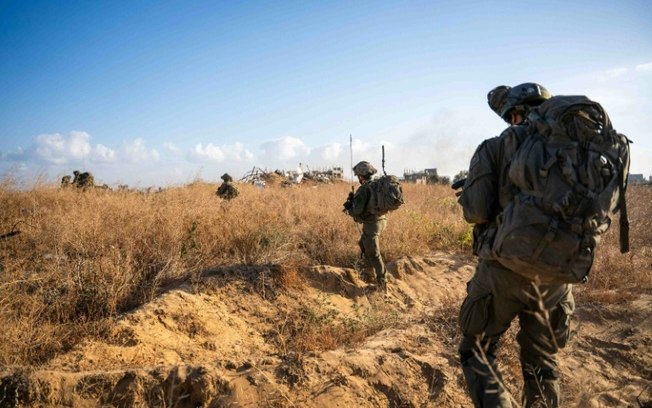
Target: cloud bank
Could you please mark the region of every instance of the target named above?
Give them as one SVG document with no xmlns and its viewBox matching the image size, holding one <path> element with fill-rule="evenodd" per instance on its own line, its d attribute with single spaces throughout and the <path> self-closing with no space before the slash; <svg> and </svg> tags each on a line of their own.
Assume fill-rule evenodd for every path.
<svg viewBox="0 0 652 408">
<path fill-rule="evenodd" d="M 446 120 L 435 119 L 416 133 L 405 137 L 401 135 L 384 135 L 384 139 L 363 140 L 355 137 L 350 145 L 348 139 L 313 145 L 297 136 L 285 136 L 247 145 L 239 142 L 231 144 L 199 143 L 185 148 L 171 142 L 162 142 L 158 148 L 151 147 L 141 138 L 125 141 L 120 146 L 112 147 L 93 142 L 91 135 L 86 132 L 75 131 L 64 134 L 56 133 L 35 136 L 32 144 L 26 147 L 18 147 L 15 151 L 2 153 L 3 165 L 0 170 L 19 172 L 27 178 L 38 173 L 46 173 L 52 182 L 56 182 L 63 174 L 71 174 L 73 170 L 92 171 L 99 183 L 114 184 L 165 185 L 189 182 L 198 177 L 215 182 L 225 170 L 239 178 L 255 166 L 270 171 L 278 169 L 285 170 L 295 169 L 299 164 L 311 169 L 343 167 L 346 177 L 350 176 L 351 161 L 368 160 L 381 168 L 381 145 L 385 145 L 387 172 L 401 175 L 404 169 L 438 167 L 443 170 L 459 171 L 464 165 L 473 150 L 476 141 L 466 146 L 458 130 L 453 132 L 460 117 L 451 117 Z M 450 156 L 451 148 L 456 153 Z"/>
<path fill-rule="evenodd" d="M 343 167 L 346 178 L 351 176 L 350 166 L 361 160 L 369 160 L 379 169 L 382 165 L 381 146 L 385 146 L 387 173 L 402 175 L 405 170 L 420 170 L 426 168 L 437 168 L 440 175 L 453 176 L 467 167 L 471 156 L 477 145 L 487 138 L 498 135 L 506 125 L 488 109 L 484 103 L 475 103 L 472 108 L 440 110 L 428 117 L 413 120 L 377 134 L 363 134 L 353 139 L 350 146 L 348 135 L 343 135 L 342 139 L 316 143 L 299 135 L 287 134 L 260 140 L 221 142 L 219 138 L 189 145 L 181 138 L 153 143 L 142 138 L 124 140 L 113 146 L 95 143 L 91 135 L 84 131 L 76 131 L 36 135 L 28 145 L 16 146 L 13 150 L 0 152 L 0 174 L 11 172 L 29 178 L 45 174 L 53 181 L 74 170 L 93 171 L 99 182 L 110 184 L 120 183 L 164 186 L 170 184 L 187 183 L 198 177 L 211 182 L 219 182 L 219 176 L 227 171 L 238 179 L 255 166 L 269 171 L 295 169 L 300 163 L 309 168 Z M 652 62 L 628 66 L 616 67 L 577 78 L 568 78 L 566 88 L 581 90 L 606 108 L 616 128 L 637 142 L 632 147 L 632 172 L 647 172 L 652 161 L 652 150 L 643 138 L 650 128 L 649 97 Z M 550 85 L 551 90 L 564 88 L 561 81 Z"/>
</svg>

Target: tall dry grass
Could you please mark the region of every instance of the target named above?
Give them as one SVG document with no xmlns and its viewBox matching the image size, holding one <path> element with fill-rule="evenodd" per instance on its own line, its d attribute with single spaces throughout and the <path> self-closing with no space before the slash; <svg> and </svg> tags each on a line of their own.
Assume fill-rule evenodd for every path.
<svg viewBox="0 0 652 408">
<path fill-rule="evenodd" d="M 222 202 L 214 195 L 216 185 L 198 182 L 152 194 L 92 190 L 84 192 L 41 185 L 28 191 L 19 191 L 9 179 L 0 182 L 0 235 L 18 229 L 20 234 L 0 240 L 0 321 L 4 327 L 0 334 L 0 366 L 16 364 L 40 364 L 89 336 L 102 336 L 113 317 L 153 299 L 169 281 L 190 278 L 215 266 L 241 264 L 253 265 L 284 264 L 294 266 L 324 264 L 347 267 L 355 265 L 359 258 L 358 240 L 361 228 L 340 210 L 351 186 L 342 184 L 259 189 L 249 185 L 240 185 L 241 195 L 231 202 Z M 386 261 L 409 255 L 424 255 L 435 249 L 470 252 L 471 229 L 463 220 L 452 189 L 439 185 L 403 185 L 407 204 L 389 216 L 388 226 L 381 238 L 381 249 Z M 595 300 L 612 301 L 613 290 L 618 288 L 632 292 L 650 291 L 652 265 L 651 188 L 634 186 L 629 191 L 632 251 L 625 256 L 618 254 L 617 227 L 608 232 L 600 249 L 589 285 L 583 285 L 582 294 Z M 615 299 L 621 299 L 624 292 L 616 292 Z"/>
<path fill-rule="evenodd" d="M 352 267 L 360 257 L 357 245 L 361 228 L 340 210 L 351 186 L 344 184 L 258 189 L 249 185 L 240 186 L 241 195 L 231 202 L 220 201 L 214 194 L 216 186 L 199 182 L 153 194 L 92 190 L 84 192 L 41 185 L 29 191 L 20 191 L 7 179 L 0 186 L 0 234 L 17 229 L 22 233 L 0 241 L 0 316 L 4 329 L 0 334 L 0 364 L 38 364 L 69 348 L 87 336 L 101 335 L 112 318 L 153 298 L 162 286 L 171 280 L 189 278 L 209 268 L 221 265 L 245 264 L 252 265 L 290 263 L 294 265 L 324 264 Z M 388 226 L 382 237 L 383 256 L 389 260 L 406 255 L 424 254 L 435 248 L 457 250 L 469 245 L 469 227 L 463 222 L 452 191 L 446 186 L 406 185 L 404 191 L 408 203 L 390 216 Z"/>
<path fill-rule="evenodd" d="M 628 187 L 627 198 L 630 227 L 630 251 L 624 254 L 620 254 L 618 216 L 615 216 L 611 227 L 604 236 L 599 246 L 592 270 L 589 276 L 589 284 L 577 286 L 580 298 L 610 303 L 614 303 L 624 301 L 641 293 L 649 293 L 652 288 L 652 185 L 633 185 Z"/>
</svg>

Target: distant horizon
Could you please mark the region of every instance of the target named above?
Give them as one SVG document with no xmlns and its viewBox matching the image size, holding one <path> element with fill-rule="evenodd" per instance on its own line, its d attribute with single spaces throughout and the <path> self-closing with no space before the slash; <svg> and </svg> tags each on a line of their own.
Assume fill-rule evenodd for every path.
<svg viewBox="0 0 652 408">
<path fill-rule="evenodd" d="M 200 176 L 190 180 L 160 185 L 153 184 L 147 185 L 137 184 L 133 185 L 118 182 L 112 183 L 106 183 L 101 180 L 95 179 L 95 186 L 98 187 L 105 185 L 112 189 L 117 189 L 121 187 L 138 190 L 144 190 L 154 188 L 163 189 L 188 186 L 198 182 L 218 185 L 223 182 L 218 176 L 217 179 L 205 179 Z M 45 185 L 57 188 L 61 186 L 62 182 L 61 178 L 67 175 L 73 177 L 73 171 L 68 174 L 64 174 L 60 179 L 48 179 L 44 181 L 42 176 L 37 176 L 31 180 L 18 181 L 17 187 L 22 190 L 29 190 L 36 187 Z M 652 174 L 647 175 L 640 173 L 630 173 L 628 179 L 629 184 L 636 184 L 637 176 L 642 176 L 643 183 L 652 183 Z M 354 184 L 358 183 L 357 179 L 353 179 L 344 172 L 344 176 L 338 180 L 350 184 Z M 249 172 L 248 172 L 239 177 L 234 177 L 233 182 L 247 184 L 250 182 L 244 181 Z M 399 174 L 397 173 L 387 173 L 397 176 L 401 182 L 413 183 L 405 180 L 405 171 Z M 438 173 L 439 178 L 448 178 L 448 182 L 452 183 L 456 175 L 442 174 Z M 293 170 L 277 169 L 272 170 L 266 169 L 260 169 L 268 173 L 272 173 L 277 170 L 288 173 Z M 415 173 L 419 173 L 427 169 L 414 170 Z M 4 174 L 4 181 L 6 181 L 10 174 Z M 376 178 L 381 175 L 375 175 Z"/>
<path fill-rule="evenodd" d="M 192 180 L 166 185 L 152 185 L 142 186 L 138 185 L 130 186 L 125 183 L 107 183 L 97 179 L 92 171 L 86 170 L 74 169 L 67 174 L 63 174 L 60 178 L 49 178 L 43 183 L 43 175 L 36 175 L 33 180 L 24 180 L 18 183 L 23 187 L 27 187 L 27 184 L 47 184 L 56 187 L 62 184 L 62 178 L 68 176 L 72 179 L 76 170 L 82 173 L 87 172 L 93 175 L 96 186 L 106 185 L 112 188 L 116 188 L 124 185 L 138 189 L 143 188 L 181 186 L 201 182 L 212 184 L 220 184 L 223 182 L 218 175 L 215 179 L 204 179 L 199 175 Z M 357 178 L 353 177 L 344 169 L 340 166 L 321 166 L 313 168 L 306 165 L 303 173 L 311 172 L 316 173 L 324 173 L 331 170 L 342 169 L 343 177 L 335 179 L 352 184 L 358 183 Z M 296 169 L 270 169 L 254 167 L 241 175 L 235 175 L 231 174 L 234 182 L 243 182 L 253 172 L 257 169 L 269 174 L 269 173 L 280 172 L 286 175 L 296 172 Z M 397 176 L 400 180 L 404 181 L 406 175 L 423 173 L 427 170 L 431 170 L 432 168 L 413 169 L 405 168 L 401 173 L 391 173 L 387 172 L 387 174 Z M 448 178 L 451 182 L 459 172 L 452 175 L 442 174 L 437 171 L 437 176 L 441 178 Z M 372 178 L 378 178 L 383 174 L 381 168 L 378 173 Z M 11 178 L 11 172 L 4 175 L 5 178 Z M 467 170 L 462 168 L 460 171 Z"/>
</svg>

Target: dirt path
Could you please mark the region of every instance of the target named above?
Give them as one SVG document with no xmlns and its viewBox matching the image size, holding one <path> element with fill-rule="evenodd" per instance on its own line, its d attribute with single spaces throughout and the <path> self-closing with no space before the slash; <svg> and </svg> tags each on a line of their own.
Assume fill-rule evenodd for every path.
<svg viewBox="0 0 652 408">
<path fill-rule="evenodd" d="M 457 255 L 438 253 L 428 257 L 402 258 L 388 265 L 392 278 L 387 295 L 374 292 L 351 270 L 318 265 L 303 274 L 303 282 L 281 288 L 277 271 L 263 267 L 231 267 L 208 272 L 201 279 L 172 286 L 150 303 L 121 317 L 106 340 L 87 342 L 36 370 L 24 367 L 8 369 L 0 380 L 5 399 L 0 406 L 24 405 L 93 406 L 259 407 L 269 406 L 336 407 L 469 407 L 470 402 L 464 393 L 457 358 L 456 312 L 467 281 L 473 273 L 472 261 Z M 622 407 L 650 406 L 652 398 L 652 323 L 650 319 L 652 296 L 644 296 L 630 303 L 613 305 L 578 304 L 574 341 L 561 354 L 565 400 L 569 406 Z M 514 351 L 505 351 L 505 368 L 510 388 L 515 390 L 518 370 Z M 505 350 L 514 344 L 507 338 Z"/>
</svg>

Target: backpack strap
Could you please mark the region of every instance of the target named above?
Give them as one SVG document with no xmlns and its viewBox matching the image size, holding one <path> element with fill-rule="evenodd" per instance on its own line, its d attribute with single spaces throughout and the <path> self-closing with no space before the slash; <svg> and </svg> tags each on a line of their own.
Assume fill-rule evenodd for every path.
<svg viewBox="0 0 652 408">
<path fill-rule="evenodd" d="M 533 261 L 537 260 L 540 256 L 545 248 L 550 244 L 555 237 L 557 233 L 559 225 L 559 220 L 553 217 L 548 225 L 548 228 L 546 233 L 531 256 L 530 260 Z"/>
<path fill-rule="evenodd" d="M 620 252 L 623 253 L 629 252 L 629 225 L 626 201 L 626 181 L 625 177 L 626 177 L 622 162 L 620 162 L 621 171 L 620 172 L 620 183 L 619 190 L 620 188 L 619 198 L 620 216 L 619 214 L 620 228 Z"/>
<path fill-rule="evenodd" d="M 619 194 L 619 199 L 618 204 L 620 212 L 619 217 L 620 234 L 619 238 L 620 242 L 620 253 L 628 253 L 630 249 L 629 236 L 629 224 L 626 200 L 627 176 L 629 169 L 629 157 L 624 163 L 622 154 L 619 154 L 618 160 L 616 161 L 620 175 Z M 633 143 L 627 136 L 617 133 L 614 129 L 610 127 L 611 135 L 616 138 L 620 138 L 624 141 L 626 153 L 629 155 L 629 144 Z M 610 124 L 607 116 L 606 122 Z"/>
</svg>

